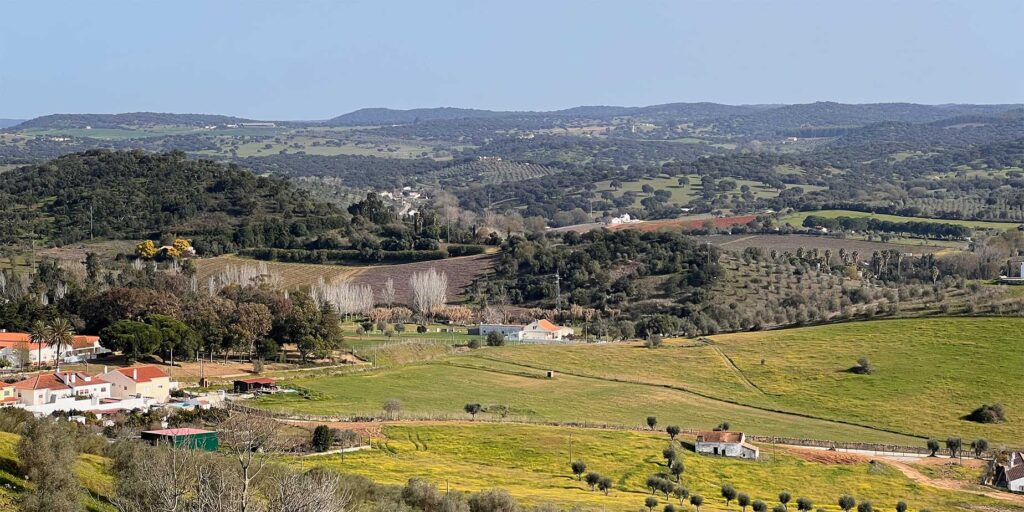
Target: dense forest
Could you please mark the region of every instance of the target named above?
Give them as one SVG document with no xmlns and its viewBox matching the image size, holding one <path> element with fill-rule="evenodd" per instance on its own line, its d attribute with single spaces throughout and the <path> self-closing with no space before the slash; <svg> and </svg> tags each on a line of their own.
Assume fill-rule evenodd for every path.
<svg viewBox="0 0 1024 512">
<path fill-rule="evenodd" d="M 32 240 L 58 245 L 95 238 L 136 239 L 172 234 L 191 237 L 197 250 L 217 252 L 243 247 L 291 247 L 308 236 L 344 226 L 348 222 L 343 212 L 328 204 L 315 202 L 292 184 L 277 178 L 259 177 L 235 167 L 202 160 L 188 160 L 184 153 L 152 154 L 136 151 L 122 152 L 95 150 L 79 154 L 64 156 L 45 164 L 25 167 L 0 175 L 0 194 L 3 228 L 2 241 L 7 244 Z"/>
</svg>

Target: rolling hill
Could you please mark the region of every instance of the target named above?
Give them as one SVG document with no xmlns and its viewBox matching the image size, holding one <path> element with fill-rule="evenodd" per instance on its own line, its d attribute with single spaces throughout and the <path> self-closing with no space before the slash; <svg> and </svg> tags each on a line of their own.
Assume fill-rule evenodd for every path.
<svg viewBox="0 0 1024 512">
<path fill-rule="evenodd" d="M 132 113 L 104 114 L 55 114 L 38 117 L 13 126 L 16 130 L 41 129 L 62 129 L 91 127 L 96 128 L 113 128 L 168 125 L 191 126 L 198 126 L 232 124 L 244 122 L 251 122 L 252 120 L 229 116 L 204 114 L 188 114 L 141 112 Z"/>
<path fill-rule="evenodd" d="M 218 252 L 244 246 L 270 246 L 287 247 L 296 242 L 296 232 L 303 235 L 341 226 L 347 219 L 338 208 L 311 200 L 306 193 L 287 182 L 276 178 L 258 177 L 239 168 L 202 160 L 186 160 L 184 153 L 151 154 L 140 151 L 91 150 L 83 153 L 62 156 L 45 164 L 22 167 L 0 175 L 0 206 L 3 243 L 23 242 L 28 238 L 56 245 L 94 238 L 129 239 L 157 236 L 162 233 L 193 237 L 197 250 Z"/>
</svg>

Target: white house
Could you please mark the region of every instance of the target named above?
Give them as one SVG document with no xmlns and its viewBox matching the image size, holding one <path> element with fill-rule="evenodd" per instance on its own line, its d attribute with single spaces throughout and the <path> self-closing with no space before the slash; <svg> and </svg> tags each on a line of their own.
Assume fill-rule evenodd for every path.
<svg viewBox="0 0 1024 512">
<path fill-rule="evenodd" d="M 5 358 L 16 366 L 33 365 L 38 365 L 40 360 L 45 364 L 51 364 L 55 362 L 56 348 L 46 343 L 41 344 L 32 342 L 30 333 L 0 331 L 0 356 Z M 70 346 L 61 347 L 61 362 L 79 362 L 111 351 L 101 346 L 99 336 L 83 335 L 74 335 Z M 21 361 L 22 354 L 27 350 L 28 361 Z"/>
<path fill-rule="evenodd" d="M 745 435 L 740 432 L 716 431 L 700 433 L 696 438 L 695 449 L 697 453 L 748 459 L 759 459 L 759 449 L 756 447 L 745 442 Z"/>
<path fill-rule="evenodd" d="M 633 219 L 628 213 L 624 213 L 617 217 L 609 217 L 605 219 L 605 224 L 610 225 L 617 225 L 633 223 L 639 222 L 639 219 Z"/>
<path fill-rule="evenodd" d="M 1024 453 L 1020 452 L 1011 452 L 1007 464 L 997 466 L 995 480 L 995 485 L 1015 492 L 1024 492 Z"/>
<path fill-rule="evenodd" d="M 528 342 L 561 341 L 573 335 L 574 331 L 572 328 L 556 325 L 545 319 L 540 319 L 533 322 L 524 327 L 521 333 L 521 341 Z"/>
</svg>

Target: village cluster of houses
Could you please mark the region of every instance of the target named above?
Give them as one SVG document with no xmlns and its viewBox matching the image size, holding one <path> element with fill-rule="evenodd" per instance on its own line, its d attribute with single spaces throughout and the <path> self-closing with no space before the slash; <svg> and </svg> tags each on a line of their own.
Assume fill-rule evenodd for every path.
<svg viewBox="0 0 1024 512">
<path fill-rule="evenodd" d="M 502 334 L 506 340 L 528 343 L 554 343 L 567 341 L 573 336 L 574 332 L 573 328 L 557 325 L 545 319 L 540 319 L 526 325 L 514 324 L 480 324 L 479 331 L 480 336 L 486 336 L 494 332 Z"/>
<path fill-rule="evenodd" d="M 39 415 L 46 415 L 56 412 L 91 412 L 99 416 L 132 409 L 148 409 L 152 406 L 169 402 L 171 391 L 177 388 L 177 383 L 172 381 L 170 375 L 160 368 L 151 364 L 109 370 L 106 366 L 101 373 L 93 375 L 80 371 L 41 372 L 12 383 L 0 382 L 0 407 L 18 407 Z M 71 345 L 59 349 L 51 344 L 33 342 L 29 333 L 0 331 L 0 355 L 16 367 L 51 365 L 59 358 L 62 363 L 78 363 L 111 351 L 101 346 L 99 336 L 74 335 Z"/>
<path fill-rule="evenodd" d="M 0 383 L 0 406 L 22 408 L 37 415 L 47 415 L 56 412 L 91 412 L 99 416 L 135 409 L 147 410 L 152 406 L 169 402 L 171 391 L 177 388 L 177 383 L 172 381 L 170 376 L 156 365 L 141 365 L 104 371 L 95 375 L 77 371 L 41 372 L 13 383 Z"/>
</svg>

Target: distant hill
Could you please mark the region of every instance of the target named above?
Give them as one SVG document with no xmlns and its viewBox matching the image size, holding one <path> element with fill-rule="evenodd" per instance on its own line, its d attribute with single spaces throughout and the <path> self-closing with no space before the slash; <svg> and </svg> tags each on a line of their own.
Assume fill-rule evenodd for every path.
<svg viewBox="0 0 1024 512">
<path fill-rule="evenodd" d="M 22 122 L 13 127 L 17 129 L 55 129 L 84 128 L 88 126 L 95 128 L 112 128 L 169 125 L 194 126 L 233 124 L 244 122 L 252 122 L 252 120 L 229 116 L 202 114 L 187 114 L 140 112 L 133 113 L 109 114 L 56 114 L 43 116 Z"/>
<path fill-rule="evenodd" d="M 331 126 L 394 124 L 405 124 L 423 121 L 438 121 L 477 118 L 502 117 L 516 114 L 511 112 L 445 107 L 438 108 L 421 108 L 405 110 L 382 108 L 365 108 L 341 115 L 323 122 L 323 124 Z"/>
<path fill-rule="evenodd" d="M 291 183 L 276 178 L 258 177 L 242 169 L 205 160 L 187 160 L 182 152 L 156 154 L 139 151 L 92 150 L 63 156 L 43 164 L 27 166 L 0 174 L 0 243 L 10 243 L 31 238 L 49 245 L 62 245 L 95 237 L 109 239 L 134 239 L 171 234 L 191 238 L 199 252 L 217 253 L 244 247 L 293 247 L 304 239 L 347 224 L 346 216 L 335 207 L 314 201 Z"/>
<path fill-rule="evenodd" d="M 828 128 L 852 128 L 883 122 L 927 123 L 973 113 L 994 113 L 1014 109 L 1014 105 L 997 106 L 949 105 L 940 106 L 904 103 L 848 104 L 832 102 L 817 102 L 806 104 L 796 104 L 767 109 L 754 113 L 715 120 L 711 124 L 720 132 L 750 135 L 764 134 L 810 136 L 830 136 L 840 134 L 820 130 Z"/>
<path fill-rule="evenodd" d="M 765 107 L 723 105 L 714 103 L 671 103 L 641 107 L 607 106 L 581 106 L 552 111 L 500 111 L 444 107 L 401 110 L 382 108 L 370 108 L 362 109 L 327 120 L 323 124 L 334 126 L 344 126 L 402 124 L 433 121 L 453 121 L 475 119 L 498 119 L 503 118 L 526 119 L 560 118 L 573 119 L 593 119 L 597 120 L 628 116 L 645 116 L 668 117 L 688 119 L 709 119 L 757 112 Z"/>
<path fill-rule="evenodd" d="M 25 120 L 19 119 L 6 119 L 0 118 L 0 129 L 2 129 L 17 125 L 25 122 Z"/>
</svg>

